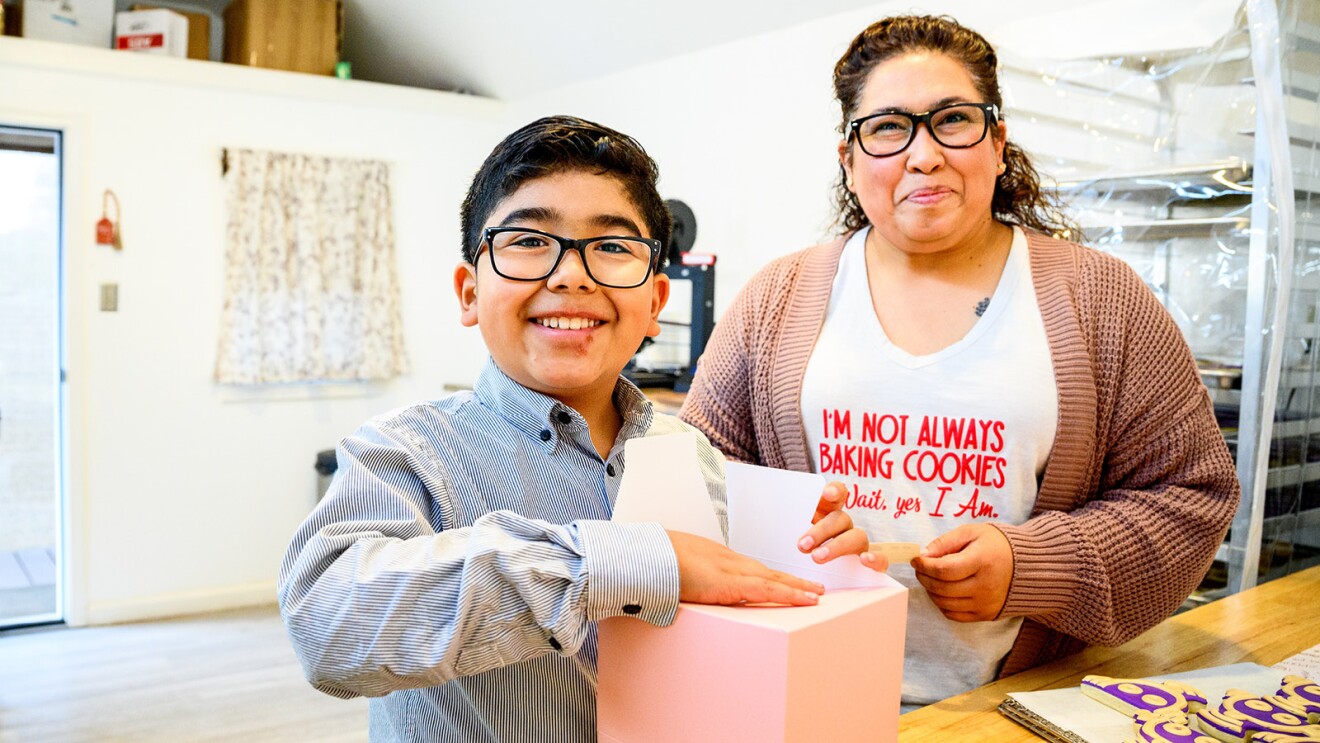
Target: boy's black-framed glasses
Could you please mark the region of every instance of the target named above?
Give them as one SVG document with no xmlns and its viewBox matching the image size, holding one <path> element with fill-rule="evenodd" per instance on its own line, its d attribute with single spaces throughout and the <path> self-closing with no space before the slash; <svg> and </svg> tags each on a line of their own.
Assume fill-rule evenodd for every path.
<svg viewBox="0 0 1320 743">
<path fill-rule="evenodd" d="M 957 103 L 936 108 L 924 113 L 913 113 L 894 111 L 872 114 L 852 120 L 849 124 L 849 136 L 857 140 L 863 152 L 873 157 L 886 157 L 898 154 L 908 148 L 915 139 L 919 126 L 924 123 L 936 142 L 945 147 L 959 149 L 972 147 L 984 140 L 991 123 L 999 121 L 999 110 L 996 105 L 987 103 Z"/>
<path fill-rule="evenodd" d="M 489 227 L 484 230 L 484 245 L 488 246 L 494 271 L 503 278 L 520 281 L 538 281 L 549 277 L 556 269 L 567 251 L 578 250 L 588 276 L 598 285 L 614 288 L 633 288 L 644 284 L 651 274 L 663 246 L 659 240 L 634 236 L 604 236 L 581 239 L 570 239 L 535 229 L 519 227 Z"/>
</svg>

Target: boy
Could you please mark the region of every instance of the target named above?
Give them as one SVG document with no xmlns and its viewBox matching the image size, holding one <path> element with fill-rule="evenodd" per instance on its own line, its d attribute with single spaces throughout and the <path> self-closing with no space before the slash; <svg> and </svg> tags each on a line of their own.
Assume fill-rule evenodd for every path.
<svg viewBox="0 0 1320 743">
<path fill-rule="evenodd" d="M 669 287 L 662 268 L 671 221 L 656 190 L 657 167 L 634 139 L 570 116 L 536 120 L 505 139 L 481 165 L 462 207 L 463 258 L 453 277 L 464 326 L 479 326 L 491 357 L 472 390 L 375 417 L 338 446 L 339 472 L 326 498 L 297 532 L 281 567 L 279 595 L 283 619 L 310 683 L 333 697 L 369 696 L 372 741 L 595 741 L 595 621 L 626 614 L 662 627 L 672 621 L 679 600 L 728 604 L 752 600 L 811 605 L 824 587 L 768 569 L 709 540 L 652 525 L 608 522 L 622 473 L 624 443 L 628 438 L 692 430 L 672 417 L 655 414 L 643 395 L 619 374 L 644 337 L 656 335 Z M 718 511 L 724 511 L 720 456 L 699 436 L 702 467 Z"/>
</svg>

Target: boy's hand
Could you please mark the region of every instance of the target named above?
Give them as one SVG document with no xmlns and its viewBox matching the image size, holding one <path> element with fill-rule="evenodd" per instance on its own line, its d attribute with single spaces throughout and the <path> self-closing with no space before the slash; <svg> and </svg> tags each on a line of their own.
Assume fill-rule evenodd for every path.
<svg viewBox="0 0 1320 743">
<path fill-rule="evenodd" d="M 797 543 L 798 549 L 804 553 L 810 553 L 815 563 L 824 563 L 843 555 L 858 554 L 863 565 L 879 572 L 887 570 L 889 563 L 887 557 L 879 552 L 870 551 L 869 537 L 864 530 L 854 527 L 850 516 L 843 511 L 847 498 L 847 488 L 843 483 L 835 481 L 825 486 L 812 519 L 812 525 Z"/>
<path fill-rule="evenodd" d="M 949 620 L 963 622 L 995 620 L 1005 603 L 1013 572 L 1013 556 L 1010 543 L 1000 530 L 989 524 L 972 524 L 959 527 L 933 540 L 913 562 L 917 579 L 927 591 L 932 601 Z"/>
<path fill-rule="evenodd" d="M 730 605 L 765 602 L 792 605 L 813 605 L 825 590 L 823 585 L 771 569 L 714 541 L 688 533 L 670 530 L 668 534 L 678 560 L 681 602 Z"/>
</svg>

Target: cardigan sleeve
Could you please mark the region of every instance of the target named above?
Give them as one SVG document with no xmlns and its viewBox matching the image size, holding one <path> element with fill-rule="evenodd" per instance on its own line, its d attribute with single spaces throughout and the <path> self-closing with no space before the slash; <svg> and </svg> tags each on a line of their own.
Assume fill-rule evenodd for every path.
<svg viewBox="0 0 1320 743">
<path fill-rule="evenodd" d="M 679 414 L 681 420 L 706 434 L 712 445 L 732 461 L 761 464 L 753 419 L 753 393 L 752 370 L 756 365 L 752 355 L 757 344 L 751 337 L 751 328 L 755 327 L 756 307 L 767 283 L 764 270 L 743 288 L 715 327 L 702 355 L 699 360 L 694 378 Z"/>
<path fill-rule="evenodd" d="M 1234 464 L 1216 422 L 1211 403 L 1185 341 L 1169 315 L 1131 269 L 1115 259 L 1095 254 L 1080 271 L 1076 298 L 1079 319 L 1088 340 L 1097 393 L 1095 472 L 1075 499 L 1073 510 L 1039 512 L 1022 525 L 997 525 L 1013 545 L 1014 576 L 1001 617 L 1024 616 L 1090 644 L 1120 645 L 1170 616 L 1204 576 L 1236 510 L 1240 494 Z"/>
</svg>

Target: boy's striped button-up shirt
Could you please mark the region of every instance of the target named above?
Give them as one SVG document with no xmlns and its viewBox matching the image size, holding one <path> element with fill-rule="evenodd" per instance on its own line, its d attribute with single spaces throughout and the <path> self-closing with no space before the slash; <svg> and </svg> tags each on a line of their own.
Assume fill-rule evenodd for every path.
<svg viewBox="0 0 1320 743">
<path fill-rule="evenodd" d="M 472 390 L 377 416 L 339 444 L 337 474 L 325 498 L 296 532 L 280 571 L 279 598 L 286 627 L 310 683 L 337 697 L 369 696 L 372 741 L 595 741 L 596 620 L 627 614 L 659 626 L 672 622 L 678 603 L 678 568 L 670 542 L 659 524 L 608 522 L 624 468 L 624 441 L 636 437 L 694 430 L 674 417 L 656 413 L 637 387 L 621 377 L 613 396 L 624 425 L 606 461 L 595 452 L 585 420 L 574 410 L 509 379 L 490 361 Z M 700 464 L 720 520 L 725 521 L 722 457 L 697 433 Z"/>
</svg>

